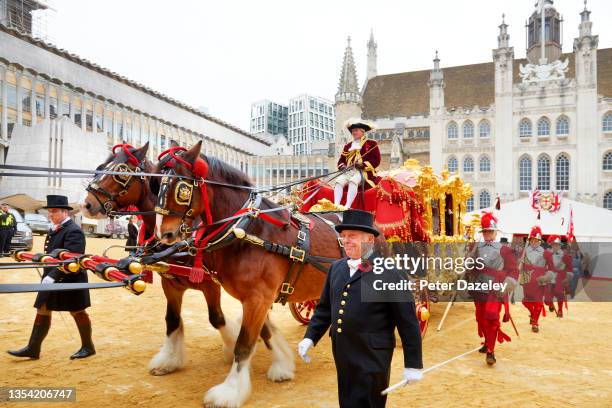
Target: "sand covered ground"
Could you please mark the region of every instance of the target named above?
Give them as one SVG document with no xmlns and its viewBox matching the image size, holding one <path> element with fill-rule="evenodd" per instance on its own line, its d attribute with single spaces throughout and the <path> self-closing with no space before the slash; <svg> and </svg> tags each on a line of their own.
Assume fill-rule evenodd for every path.
<svg viewBox="0 0 612 408">
<path fill-rule="evenodd" d="M 0 295 L 0 387 L 77 387 L 77 403 L 67 406 L 98 407 L 107 406 L 200 407 L 205 390 L 225 379 L 229 366 L 223 362 L 220 337 L 209 324 L 203 296 L 199 292 L 187 291 L 183 306 L 183 317 L 185 326 L 186 364 L 180 371 L 161 377 L 149 376 L 147 365 L 163 343 L 165 335 L 165 300 L 158 275 L 155 280 L 141 297 L 137 297 L 120 288 L 92 291 L 92 307 L 88 310 L 93 321 L 94 339 L 98 354 L 85 360 L 70 361 L 68 357 L 80 347 L 78 331 L 69 313 L 55 313 L 49 335 L 43 344 L 41 357 L 39 361 L 20 360 L 7 355 L 3 350 L 25 346 L 28 339 L 35 312 L 32 306 L 36 294 Z M 486 367 L 483 354 L 474 353 L 427 374 L 422 382 L 408 386 L 389 396 L 387 407 L 423 406 L 463 407 L 467 406 L 524 407 L 575 406 L 603 407 L 612 405 L 612 303 L 570 303 L 569 313 L 562 320 L 550 315 L 542 320 L 540 334 L 530 333 L 526 310 L 519 304 L 511 306 L 521 337 L 517 339 L 508 324 L 503 329 L 513 337 L 513 341 L 497 347 L 497 366 Z M 252 363 L 253 392 L 246 407 L 336 407 L 336 377 L 329 339 L 325 338 L 311 353 L 312 364 L 304 364 L 296 355 L 297 365 L 296 378 L 291 382 L 271 383 L 265 376 L 272 357 L 261 342 Z M 424 342 L 425 368 L 472 349 L 479 345 L 471 303 L 454 305 L 442 331 L 435 330 L 444 308 L 443 304 L 433 305 L 431 323 Z M 271 317 L 294 349 L 304 333 L 304 328 L 293 319 L 287 307 L 275 305 Z M 38 282 L 36 270 L 0 271 L 0 283 Z M 105 247 L 122 242 L 112 240 L 88 239 L 87 252 L 100 254 Z M 239 314 L 240 304 L 224 293 L 223 305 L 227 318 L 234 318 Z M 393 363 L 392 382 L 401 381 L 402 353 L 398 346 Z M 35 237 L 35 251 L 42 248 L 42 238 Z M 116 250 L 110 256 L 124 256 L 124 252 Z"/>
</svg>

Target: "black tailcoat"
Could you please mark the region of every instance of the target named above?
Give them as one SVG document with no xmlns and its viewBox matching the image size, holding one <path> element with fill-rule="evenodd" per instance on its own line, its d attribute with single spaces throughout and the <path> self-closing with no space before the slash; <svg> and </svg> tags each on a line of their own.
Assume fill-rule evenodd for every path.
<svg viewBox="0 0 612 408">
<path fill-rule="evenodd" d="M 413 297 L 408 297 L 405 302 L 361 302 L 362 285 L 370 285 L 373 272 L 362 272 L 359 268 L 351 278 L 347 261 L 348 257 L 332 263 L 318 304 L 304 338 L 310 338 L 316 344 L 329 328 L 337 371 L 339 403 L 341 407 L 383 407 L 387 399 L 379 393 L 389 385 L 390 366 L 395 343 L 395 329 L 397 326 L 402 342 L 405 368 L 422 368 L 422 345 L 419 325 L 417 319 Z M 367 273 L 371 274 L 365 279 L 361 278 Z"/>
<path fill-rule="evenodd" d="M 57 292 L 40 292 L 37 297 L 35 302 L 34 307 L 39 308 L 45 303 L 48 310 L 63 311 L 76 311 L 85 309 L 91 305 L 90 300 L 89 290 L 80 290 Z M 65 223 L 56 231 L 49 232 L 46 238 L 44 248 L 44 253 L 49 253 L 55 249 L 65 249 L 71 252 L 80 253 L 85 253 L 85 237 L 81 229 L 71 219 Z M 83 269 L 76 273 L 70 273 L 66 274 L 62 272 L 57 268 L 44 268 L 43 277 L 50 276 L 58 283 L 88 283 L 88 278 L 87 271 Z"/>
</svg>

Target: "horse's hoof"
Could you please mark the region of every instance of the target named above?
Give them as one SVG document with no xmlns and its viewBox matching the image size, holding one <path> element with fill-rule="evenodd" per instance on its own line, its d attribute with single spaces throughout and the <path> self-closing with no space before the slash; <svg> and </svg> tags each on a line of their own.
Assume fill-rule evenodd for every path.
<svg viewBox="0 0 612 408">
<path fill-rule="evenodd" d="M 274 382 L 281 382 L 290 380 L 294 379 L 294 370 L 292 370 L 287 367 L 280 362 L 272 363 L 267 372 L 268 379 Z"/>
<path fill-rule="evenodd" d="M 242 392 L 236 387 L 232 387 L 224 382 L 209 389 L 205 396 L 203 401 L 205 406 L 211 408 L 223 407 L 224 408 L 237 408 L 243 405 L 247 398 L 249 393 Z"/>
<path fill-rule="evenodd" d="M 158 354 L 153 357 L 148 366 L 150 374 L 156 376 L 160 376 L 169 374 L 177 370 L 183 366 L 183 357 L 180 355 L 170 355 L 162 351 L 161 350 Z"/>
<path fill-rule="evenodd" d="M 177 369 L 172 369 L 165 367 L 160 367 L 158 368 L 151 368 L 149 371 L 150 374 L 156 376 L 161 376 L 169 374 L 176 370 Z"/>
</svg>

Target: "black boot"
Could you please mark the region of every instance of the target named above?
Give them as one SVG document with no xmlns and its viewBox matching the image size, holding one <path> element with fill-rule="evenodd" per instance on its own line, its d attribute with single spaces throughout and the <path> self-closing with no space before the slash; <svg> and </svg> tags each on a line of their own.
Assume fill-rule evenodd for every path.
<svg viewBox="0 0 612 408">
<path fill-rule="evenodd" d="M 77 313 L 73 316 L 77 325 L 82 342 L 82 346 L 77 352 L 70 356 L 70 359 L 79 359 L 88 357 L 92 355 L 96 354 L 95 348 L 92 341 L 92 331 L 91 322 L 88 315 L 85 311 Z"/>
<path fill-rule="evenodd" d="M 11 355 L 18 357 L 28 357 L 32 359 L 38 359 L 40 354 L 41 345 L 49 330 L 52 316 L 37 314 L 32 330 L 31 336 L 27 346 L 18 350 L 8 350 L 7 352 Z"/>
<path fill-rule="evenodd" d="M 487 353 L 488 351 L 488 349 L 486 345 L 484 345 L 477 351 L 480 353 Z"/>
</svg>

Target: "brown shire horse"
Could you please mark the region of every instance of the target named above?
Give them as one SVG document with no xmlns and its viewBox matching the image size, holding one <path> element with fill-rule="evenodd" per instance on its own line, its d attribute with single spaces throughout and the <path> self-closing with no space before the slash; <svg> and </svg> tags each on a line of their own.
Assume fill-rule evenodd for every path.
<svg viewBox="0 0 612 408">
<path fill-rule="evenodd" d="M 224 356 L 227 362 L 232 362 L 234 346 L 240 326 L 232 321 L 226 321 L 220 305 L 220 286 L 207 279 L 200 283 L 191 283 L 187 277 L 178 276 L 173 279 L 162 277 L 161 282 L 167 302 L 166 319 L 166 340 L 164 345 L 149 363 L 149 372 L 154 375 L 162 375 L 170 373 L 183 366 L 184 360 L 184 338 L 181 314 L 182 299 L 186 289 L 194 289 L 203 292 L 208 308 L 209 320 L 212 326 L 218 330 L 222 337 Z M 135 176 L 100 175 L 94 178 L 87 187 L 88 194 L 81 206 L 82 212 L 86 217 L 103 219 L 112 211 L 118 211 L 134 204 L 140 211 L 151 213 L 142 217 L 146 230 L 146 238 L 154 234 L 155 220 L 154 209 L 157 196 L 151 192 L 148 181 L 144 178 Z M 148 143 L 138 149 L 125 145 L 114 146 L 112 155 L 96 169 L 130 172 L 154 172 L 155 166 L 145 158 L 148 148 Z M 268 336 L 264 330 L 261 335 L 266 341 Z M 115 153 L 118 148 L 122 149 Z"/>
<path fill-rule="evenodd" d="M 207 405 L 233 407 L 242 405 L 250 394 L 250 363 L 258 335 L 277 296 L 292 262 L 288 257 L 270 252 L 236 238 L 227 246 L 204 254 L 204 264 L 211 270 L 215 270 L 224 289 L 242 303 L 243 312 L 242 323 L 234 352 L 234 361 L 230 371 L 224 382 L 213 387 L 206 394 L 203 401 Z M 156 171 L 181 175 L 183 179 L 174 178 L 162 179 L 161 188 L 154 186 L 153 191 L 159 189 L 156 228 L 156 234 L 162 242 L 169 245 L 189 236 L 189 227 L 196 217 L 215 222 L 234 215 L 250 198 L 249 183 L 247 175 L 212 157 L 200 155 L 201 141 L 190 149 L 179 153 L 179 158 L 168 156 L 161 158 Z M 310 254 L 332 258 L 341 258 L 341 253 L 335 231 L 318 217 L 310 217 L 312 227 L 310 233 Z M 292 294 L 287 299 L 293 303 L 319 298 L 325 279 L 325 273 L 306 263 Z M 297 228 L 290 224 L 280 227 L 258 217 L 251 221 L 247 233 L 272 242 L 290 246 L 296 244 Z M 295 367 L 293 353 L 287 353 L 284 360 L 277 358 L 268 371 L 268 376 L 278 380 L 293 379 Z M 286 342 L 278 330 L 272 329 L 272 354 L 279 357 L 282 349 L 286 349 Z M 287 220 L 289 215 L 286 210 L 266 214 L 281 220 Z M 274 203 L 264 199 L 259 209 L 263 210 L 277 207 Z M 194 182 L 194 173 L 192 169 L 207 182 Z M 217 229 L 218 224 L 206 228 L 205 235 Z M 185 193 L 190 189 L 192 193 L 188 197 Z M 221 183 L 242 187 L 230 187 Z M 271 370 L 277 374 L 270 376 Z"/>
</svg>

